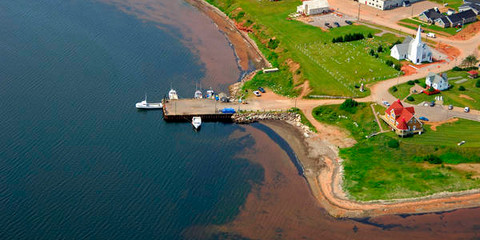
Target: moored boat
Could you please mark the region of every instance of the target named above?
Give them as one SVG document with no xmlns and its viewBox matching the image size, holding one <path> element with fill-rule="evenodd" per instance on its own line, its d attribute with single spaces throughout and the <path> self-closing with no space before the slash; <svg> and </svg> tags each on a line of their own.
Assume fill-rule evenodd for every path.
<svg viewBox="0 0 480 240">
<path fill-rule="evenodd" d="M 201 126 L 202 120 L 201 122 L 201 117 L 193 117 L 192 120 L 192 125 L 193 125 L 195 129 L 199 129 Z"/>
<path fill-rule="evenodd" d="M 178 99 L 178 96 L 176 90 L 172 89 L 169 91 L 169 99 L 172 100 Z"/>
<path fill-rule="evenodd" d="M 147 100 L 147 96 L 145 93 L 145 99 L 143 101 L 136 103 L 136 108 L 139 109 L 161 109 L 163 107 L 162 103 L 148 103 Z"/>
</svg>

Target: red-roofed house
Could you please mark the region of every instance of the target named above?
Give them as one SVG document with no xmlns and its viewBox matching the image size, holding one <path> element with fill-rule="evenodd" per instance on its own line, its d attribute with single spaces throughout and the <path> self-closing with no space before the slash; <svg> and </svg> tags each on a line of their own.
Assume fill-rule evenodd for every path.
<svg viewBox="0 0 480 240">
<path fill-rule="evenodd" d="M 473 79 L 478 77 L 478 71 L 474 70 L 470 70 L 472 71 L 468 71 L 469 77 Z"/>
<path fill-rule="evenodd" d="M 415 112 L 414 107 L 404 107 L 400 100 L 396 100 L 398 101 L 393 102 L 389 108 L 385 111 L 385 115 L 380 117 L 396 132 L 397 135 L 402 136 L 406 136 L 412 134 L 419 133 L 423 131 L 423 125 L 415 116 Z"/>
</svg>

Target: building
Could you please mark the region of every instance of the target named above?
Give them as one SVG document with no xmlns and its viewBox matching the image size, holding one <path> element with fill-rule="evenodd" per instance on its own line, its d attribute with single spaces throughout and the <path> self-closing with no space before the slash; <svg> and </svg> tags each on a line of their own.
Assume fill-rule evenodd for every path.
<svg viewBox="0 0 480 240">
<path fill-rule="evenodd" d="M 451 24 L 448 18 L 446 17 L 448 16 L 444 16 L 435 20 L 435 25 L 439 26 L 443 28 L 447 28 L 451 26 Z"/>
<path fill-rule="evenodd" d="M 430 23 L 434 23 L 436 19 L 443 17 L 445 15 L 442 15 L 438 9 L 439 8 L 433 8 L 426 10 L 419 15 L 419 20 Z"/>
<path fill-rule="evenodd" d="M 410 36 L 406 37 L 404 41 L 400 44 L 396 44 L 391 50 L 391 56 L 396 59 L 399 60 L 407 59 L 408 60 L 415 64 L 420 64 L 423 62 L 432 62 L 432 53 L 429 47 L 425 43 L 421 41 L 421 29 L 419 25 L 419 27 L 415 39 L 411 38 Z"/>
<path fill-rule="evenodd" d="M 413 1 L 407 0 L 409 1 L 405 0 L 359 0 L 359 2 L 368 6 L 376 8 L 382 10 L 386 10 L 396 8 L 396 7 L 407 6 L 414 2 L 419 1 L 417 0 L 411 0 Z"/>
<path fill-rule="evenodd" d="M 472 71 L 468 71 L 469 77 L 473 79 L 474 79 L 478 77 L 478 71 L 474 70 L 470 70 Z"/>
<path fill-rule="evenodd" d="M 447 17 L 450 22 L 450 25 L 453 27 L 458 26 L 462 26 L 465 24 L 469 23 L 474 22 L 477 20 L 477 16 L 473 10 L 468 10 L 447 16 Z"/>
<path fill-rule="evenodd" d="M 301 6 L 297 6 L 297 13 L 299 13 L 307 15 L 312 15 L 326 13 L 330 11 L 329 5 L 327 0 L 311 0 L 307 1 L 304 1 Z"/>
<path fill-rule="evenodd" d="M 442 91 L 447 90 L 449 87 L 448 78 L 446 73 L 444 73 L 440 75 L 430 72 L 427 76 L 425 82 L 427 86 L 432 87 L 437 90 Z"/>
<path fill-rule="evenodd" d="M 404 107 L 400 100 L 396 100 L 398 101 L 393 102 L 390 107 L 386 110 L 384 115 L 381 115 L 381 117 L 392 129 L 398 135 L 403 137 L 417 133 L 421 133 L 423 130 L 423 124 L 416 118 L 415 113 L 414 107 Z"/>
<path fill-rule="evenodd" d="M 464 0 L 464 4 L 462 5 L 458 8 L 459 12 L 468 11 L 466 10 L 471 10 L 475 12 L 475 14 L 479 15 L 480 13 L 480 0 Z"/>
</svg>

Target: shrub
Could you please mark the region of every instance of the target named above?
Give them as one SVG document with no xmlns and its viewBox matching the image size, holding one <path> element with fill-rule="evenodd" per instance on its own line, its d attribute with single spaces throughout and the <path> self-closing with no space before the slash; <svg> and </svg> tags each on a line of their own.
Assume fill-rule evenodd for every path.
<svg viewBox="0 0 480 240">
<path fill-rule="evenodd" d="M 417 79 L 413 81 L 416 83 L 420 83 L 421 82 Z"/>
<path fill-rule="evenodd" d="M 426 88 L 426 83 L 422 82 L 423 83 L 419 83 L 420 86 L 424 88 Z"/>
<path fill-rule="evenodd" d="M 480 78 L 478 81 L 477 79 L 475 86 L 478 88 L 480 88 Z"/>
<path fill-rule="evenodd" d="M 413 96 L 409 96 L 408 98 L 407 96 L 407 100 L 411 102 L 413 102 L 415 100 Z"/>
<path fill-rule="evenodd" d="M 410 80 L 406 83 L 408 83 L 408 85 L 413 85 L 416 83 L 412 80 Z"/>
<path fill-rule="evenodd" d="M 457 89 L 460 91 L 465 91 L 466 90 L 464 86 L 461 86 Z"/>
<path fill-rule="evenodd" d="M 368 33 L 367 37 L 369 38 L 373 38 L 373 37 L 372 33 Z"/>
<path fill-rule="evenodd" d="M 401 65 L 399 64 L 395 64 L 395 67 L 394 65 L 395 70 L 400 71 L 401 69 Z"/>
<path fill-rule="evenodd" d="M 271 40 L 270 38 L 267 44 L 267 47 L 271 49 L 276 49 L 278 47 L 279 43 L 280 42 L 276 39 L 271 38 Z"/>
<path fill-rule="evenodd" d="M 392 89 L 393 92 L 397 92 L 398 90 L 396 86 L 393 86 Z"/>
<path fill-rule="evenodd" d="M 374 56 L 375 53 L 373 49 L 372 48 L 369 52 L 370 55 L 373 56 Z"/>
<path fill-rule="evenodd" d="M 455 71 L 462 71 L 463 69 L 457 66 L 455 66 L 455 68 L 454 66 L 452 70 Z"/>
<path fill-rule="evenodd" d="M 387 146 L 391 148 L 398 148 L 399 146 L 399 141 L 395 139 L 391 139 L 387 142 Z"/>
<path fill-rule="evenodd" d="M 431 87 L 429 88 L 428 89 L 429 92 L 434 92 L 436 90 L 432 87 Z"/>
<path fill-rule="evenodd" d="M 435 155 L 430 154 L 426 156 L 423 159 L 423 160 L 432 164 L 441 164 L 443 162 L 440 157 L 439 157 Z"/>
<path fill-rule="evenodd" d="M 393 66 L 393 61 L 391 60 L 387 60 L 386 63 L 386 65 L 391 66 Z"/>
<path fill-rule="evenodd" d="M 374 54 L 374 57 L 377 58 L 380 56 L 378 54 Z"/>
<path fill-rule="evenodd" d="M 340 105 L 340 109 L 351 113 L 355 113 L 356 111 L 356 107 L 358 106 L 358 102 L 352 99 L 347 99 Z"/>
<path fill-rule="evenodd" d="M 378 53 L 383 52 L 383 48 L 380 44 L 380 46 L 378 46 L 377 51 Z"/>
</svg>

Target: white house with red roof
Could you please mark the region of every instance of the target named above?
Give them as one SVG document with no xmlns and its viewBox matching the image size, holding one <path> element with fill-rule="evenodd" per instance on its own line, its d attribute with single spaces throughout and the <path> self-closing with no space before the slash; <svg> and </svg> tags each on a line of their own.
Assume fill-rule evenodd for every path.
<svg viewBox="0 0 480 240">
<path fill-rule="evenodd" d="M 416 118 L 415 113 L 414 107 L 404 107 L 400 100 L 396 100 L 398 101 L 393 102 L 390 107 L 386 110 L 384 115 L 380 117 L 395 131 L 397 135 L 401 136 L 405 136 L 413 134 L 423 132 L 423 124 Z"/>
</svg>

